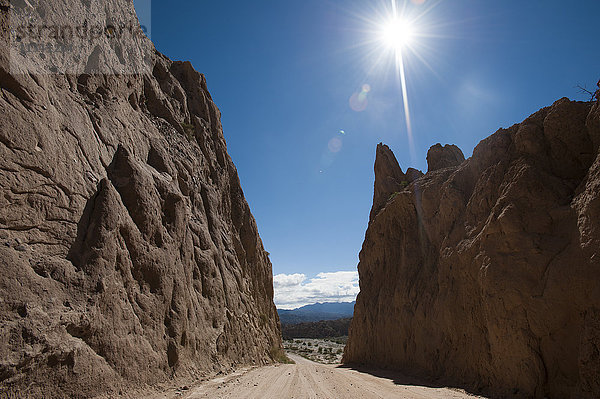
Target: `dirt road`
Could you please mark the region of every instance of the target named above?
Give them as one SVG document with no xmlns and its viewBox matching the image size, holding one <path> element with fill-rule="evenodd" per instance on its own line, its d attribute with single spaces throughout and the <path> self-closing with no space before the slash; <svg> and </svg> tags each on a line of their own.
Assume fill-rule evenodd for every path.
<svg viewBox="0 0 600 399">
<path fill-rule="evenodd" d="M 461 391 L 445 388 L 437 388 L 414 385 L 408 381 L 395 380 L 332 365 L 324 365 L 312 362 L 296 355 L 289 355 L 297 364 L 281 364 L 246 370 L 208 381 L 179 394 L 174 397 L 189 399 L 212 398 L 232 398 L 236 399 L 247 398 L 296 398 L 409 398 L 471 398 L 475 398 Z"/>
</svg>

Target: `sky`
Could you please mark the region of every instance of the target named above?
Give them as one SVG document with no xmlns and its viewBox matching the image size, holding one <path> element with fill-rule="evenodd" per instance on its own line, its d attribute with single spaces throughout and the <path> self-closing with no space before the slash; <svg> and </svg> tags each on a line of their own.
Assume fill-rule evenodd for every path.
<svg viewBox="0 0 600 399">
<path fill-rule="evenodd" d="M 404 170 L 411 166 L 426 172 L 426 150 L 435 143 L 458 145 L 468 158 L 478 142 L 502 127 L 512 126 L 539 109 L 562 97 L 586 101 L 590 97 L 578 92 L 577 84 L 594 91 L 600 75 L 600 54 L 595 40 L 600 0 L 563 1 L 397 0 L 397 12 L 411 23 L 412 39 L 397 52 L 381 41 L 384 24 L 392 12 L 392 1 L 343 0 L 167 1 L 151 1 L 151 37 L 157 49 L 173 60 L 188 60 L 206 77 L 211 96 L 220 110 L 229 153 L 237 167 L 244 192 L 258 225 L 261 238 L 273 264 L 275 303 L 279 308 L 292 308 L 315 302 L 352 300 L 358 291 L 357 259 L 364 238 L 373 194 L 373 166 L 377 142 L 388 144 Z M 401 53 L 407 92 L 404 97 L 397 60 Z M 410 135 L 405 110 L 405 98 L 410 113 Z"/>
</svg>

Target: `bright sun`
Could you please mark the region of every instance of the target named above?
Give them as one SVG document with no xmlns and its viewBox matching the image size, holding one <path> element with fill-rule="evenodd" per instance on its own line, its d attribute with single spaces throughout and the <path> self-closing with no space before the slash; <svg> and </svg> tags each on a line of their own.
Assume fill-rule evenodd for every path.
<svg viewBox="0 0 600 399">
<path fill-rule="evenodd" d="M 407 81 L 410 77 L 406 72 L 406 65 L 414 67 L 416 62 L 420 62 L 431 69 L 424 56 L 430 49 L 429 43 L 434 34 L 435 27 L 428 15 L 442 0 L 377 0 L 381 7 L 374 9 L 371 16 L 360 16 L 366 24 L 364 32 L 368 34 L 363 43 L 369 47 L 364 56 L 372 65 L 369 75 L 377 70 L 387 79 L 389 69 L 394 72 L 401 95 L 409 149 L 411 158 L 415 159 L 415 151 L 409 103 Z M 366 97 L 367 92 L 362 92 L 355 95 Z"/>
<path fill-rule="evenodd" d="M 408 20 L 397 17 L 390 20 L 381 27 L 381 39 L 386 46 L 396 51 L 400 51 L 405 47 L 411 45 L 414 39 L 415 33 L 414 28 Z"/>
</svg>

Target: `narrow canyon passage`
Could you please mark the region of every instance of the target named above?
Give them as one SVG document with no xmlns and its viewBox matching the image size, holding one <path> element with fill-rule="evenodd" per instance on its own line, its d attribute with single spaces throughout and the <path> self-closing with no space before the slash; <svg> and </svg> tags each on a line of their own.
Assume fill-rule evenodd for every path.
<svg viewBox="0 0 600 399">
<path fill-rule="evenodd" d="M 296 364 L 280 364 L 244 370 L 191 387 L 186 393 L 176 392 L 155 397 L 154 399 L 180 398 L 189 399 L 212 398 L 233 398 L 237 399 L 266 398 L 393 398 L 472 398 L 476 397 L 456 389 L 420 386 L 398 378 L 385 378 L 334 365 L 325 365 L 313 362 L 296 355 L 289 354 Z"/>
</svg>

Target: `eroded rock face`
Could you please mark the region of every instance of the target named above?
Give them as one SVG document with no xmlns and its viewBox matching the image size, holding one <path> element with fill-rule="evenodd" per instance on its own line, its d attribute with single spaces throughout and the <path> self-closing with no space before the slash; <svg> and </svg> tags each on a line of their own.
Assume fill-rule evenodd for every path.
<svg viewBox="0 0 600 399">
<path fill-rule="evenodd" d="M 385 366 L 500 397 L 597 398 L 600 394 L 600 159 L 598 148 L 599 104 L 572 102 L 565 98 L 527 118 L 524 122 L 499 131 L 479 143 L 471 158 L 457 165 L 428 172 L 389 200 L 371 219 L 360 255 L 360 288 L 343 362 Z"/>
<path fill-rule="evenodd" d="M 391 196 L 400 191 L 407 185 L 407 178 L 401 169 L 393 153 L 386 144 L 378 143 L 376 150 L 376 160 L 374 166 L 374 172 L 376 177 L 375 181 L 374 190 L 373 205 L 370 216 L 371 221 L 377 213 L 387 202 Z"/>
<path fill-rule="evenodd" d="M 80 51 L 83 73 L 14 73 L 4 39 L 0 53 L 0 319 L 0 391 L 23 397 L 91 397 L 102 392 L 113 396 L 132 385 L 153 384 L 174 377 L 190 377 L 240 364 L 270 363 L 272 350 L 280 347 L 280 327 L 273 301 L 271 264 L 242 191 L 235 166 L 228 155 L 217 109 L 207 90 L 205 78 L 187 62 L 173 62 L 155 51 L 149 39 L 140 36 L 128 43 L 106 41 Z M 7 39 L 11 6 L 23 8 L 34 17 L 42 11 L 55 22 L 82 14 L 92 23 L 136 19 L 131 1 L 90 2 L 83 0 L 65 0 L 54 10 L 41 2 L 30 0 L 0 7 L 2 36 Z M 99 73 L 101 69 L 139 54 L 150 54 L 147 74 L 140 65 L 139 73 Z"/>
<path fill-rule="evenodd" d="M 412 168 L 409 167 L 407 170 L 406 175 L 408 182 L 411 183 L 417 179 L 423 176 L 424 174 L 419 170 Z"/>
<path fill-rule="evenodd" d="M 460 165 L 465 159 L 461 150 L 455 145 L 451 145 L 447 144 L 443 147 L 438 143 L 429 148 L 427 155 L 428 173 L 436 170 Z"/>
</svg>

